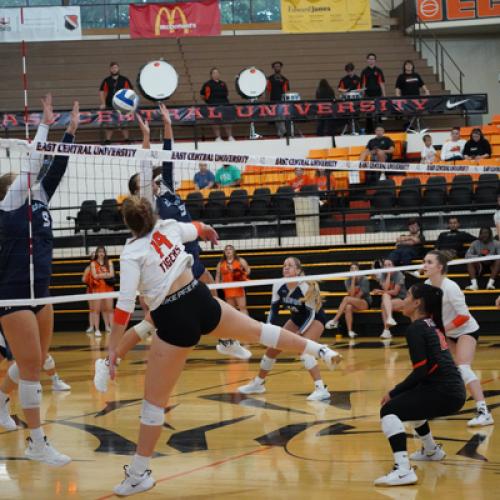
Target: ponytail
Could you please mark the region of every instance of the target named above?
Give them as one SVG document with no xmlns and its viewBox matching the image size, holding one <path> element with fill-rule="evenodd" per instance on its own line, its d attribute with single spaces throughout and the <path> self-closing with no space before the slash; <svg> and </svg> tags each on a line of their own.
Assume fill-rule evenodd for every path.
<svg viewBox="0 0 500 500">
<path fill-rule="evenodd" d="M 124 201 L 122 207 L 122 212 L 125 223 L 134 234 L 135 237 L 140 238 L 151 232 L 156 222 L 156 216 L 153 211 L 151 203 L 146 199 L 133 196 Z"/>
<path fill-rule="evenodd" d="M 304 303 L 313 302 L 315 310 L 317 313 L 322 306 L 323 302 L 321 296 L 319 285 L 316 281 L 306 281 L 305 283 L 309 286 L 305 295 L 301 300 Z M 290 259 L 294 261 L 295 266 L 299 269 L 299 275 L 304 277 L 305 273 L 303 270 L 302 263 L 297 257 L 291 256 L 284 259 L 286 260 Z"/>
<path fill-rule="evenodd" d="M 442 311 L 443 293 L 440 288 L 422 283 L 417 283 L 410 288 L 410 291 L 414 299 L 420 299 L 422 302 L 422 308 L 426 315 L 431 318 L 439 330 L 444 333 L 444 326 L 442 316 Z"/>
</svg>

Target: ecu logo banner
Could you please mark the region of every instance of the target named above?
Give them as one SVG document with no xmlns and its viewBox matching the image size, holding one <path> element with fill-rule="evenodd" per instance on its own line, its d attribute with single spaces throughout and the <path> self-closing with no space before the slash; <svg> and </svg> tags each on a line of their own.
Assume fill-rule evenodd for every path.
<svg viewBox="0 0 500 500">
<path fill-rule="evenodd" d="M 475 21 L 481 19 L 500 17 L 500 4 L 495 0 L 417 0 L 417 14 L 420 19 L 427 23 L 431 22 L 450 21 Z"/>
<path fill-rule="evenodd" d="M 215 36 L 221 34 L 219 1 L 215 0 L 206 0 L 199 2 L 191 2 L 160 4 L 130 4 L 129 8 L 130 26 L 130 38 L 174 38 L 188 36 Z"/>
</svg>

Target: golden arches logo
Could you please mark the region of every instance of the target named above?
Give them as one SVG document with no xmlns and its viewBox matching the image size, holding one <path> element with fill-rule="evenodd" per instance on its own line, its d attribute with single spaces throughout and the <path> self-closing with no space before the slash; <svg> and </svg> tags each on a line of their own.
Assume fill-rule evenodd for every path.
<svg viewBox="0 0 500 500">
<path fill-rule="evenodd" d="M 176 6 L 172 9 L 165 7 L 161 7 L 158 12 L 156 17 L 155 26 L 155 35 L 160 36 L 162 29 L 168 29 L 169 33 L 174 33 L 176 29 L 182 29 L 186 35 L 194 25 L 188 23 L 187 18 L 183 10 L 180 6 Z M 161 21 L 164 14 L 167 22 L 167 25 L 162 25 Z M 178 13 L 178 15 L 180 22 L 179 24 L 174 24 Z"/>
</svg>

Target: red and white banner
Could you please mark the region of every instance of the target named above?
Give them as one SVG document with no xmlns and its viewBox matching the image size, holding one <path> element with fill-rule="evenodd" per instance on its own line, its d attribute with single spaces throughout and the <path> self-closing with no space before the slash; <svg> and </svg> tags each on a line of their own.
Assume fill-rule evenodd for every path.
<svg viewBox="0 0 500 500">
<path fill-rule="evenodd" d="M 70 7 L 37 7 L 0 9 L 0 42 L 39 41 L 70 40 L 76 40 L 82 37 L 81 27 L 80 6 L 72 6 Z"/>
<path fill-rule="evenodd" d="M 211 36 L 220 35 L 221 31 L 219 0 L 205 0 L 197 2 L 191 2 L 160 4 L 133 4 L 129 5 L 130 33 L 131 38 L 163 38 L 191 36 Z"/>
</svg>

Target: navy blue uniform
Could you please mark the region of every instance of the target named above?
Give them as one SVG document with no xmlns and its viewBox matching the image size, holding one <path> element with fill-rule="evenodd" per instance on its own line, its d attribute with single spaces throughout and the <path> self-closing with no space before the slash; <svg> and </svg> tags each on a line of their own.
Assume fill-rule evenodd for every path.
<svg viewBox="0 0 500 500">
<path fill-rule="evenodd" d="M 163 162 L 162 167 L 162 180 L 161 193 L 156 199 L 157 212 L 161 220 L 173 219 L 179 222 L 188 223 L 193 222 L 190 214 L 180 196 L 175 193 L 175 189 L 173 169 L 173 162 Z M 200 259 L 200 254 L 201 250 L 197 241 L 187 242 L 184 245 L 186 251 L 193 256 L 194 260 L 192 270 L 196 280 L 205 272 L 205 268 Z M 165 139 L 163 145 L 163 150 L 172 150 L 172 141 L 169 139 Z"/>
<path fill-rule="evenodd" d="M 30 298 L 29 218 L 29 202 L 27 196 L 28 174 L 24 170 L 15 180 L 4 199 L 0 203 L 0 300 Z M 32 201 L 31 205 L 32 217 L 33 252 L 34 274 L 34 298 L 48 297 L 49 293 L 49 285 L 51 277 L 53 244 L 52 221 L 48 205 L 66 170 L 68 160 L 68 156 L 56 156 L 47 169 L 38 179 L 39 183 L 32 188 Z M 0 308 L 0 316 L 22 309 L 31 309 L 37 312 L 41 307 L 18 306 Z M 31 158 L 30 165 L 39 161 L 39 166 L 34 168 L 30 166 L 31 178 L 36 179 L 43 160 Z M 61 142 L 72 143 L 75 138 L 66 132 Z"/>
<path fill-rule="evenodd" d="M 1 330 L 0 331 L 0 354 L 1 356 L 9 361 L 13 361 L 13 356 L 6 339 Z"/>
<path fill-rule="evenodd" d="M 324 325 L 326 322 L 326 316 L 322 306 L 317 312 L 314 301 L 306 302 L 304 298 L 310 285 L 306 282 L 302 282 L 292 290 L 288 288 L 287 284 L 279 282 L 273 285 L 271 308 L 268 319 L 268 323 L 276 324 L 277 319 L 280 308 L 290 309 L 292 322 L 299 328 L 299 333 L 304 333 L 310 326 L 314 320 L 320 321 Z"/>
</svg>

